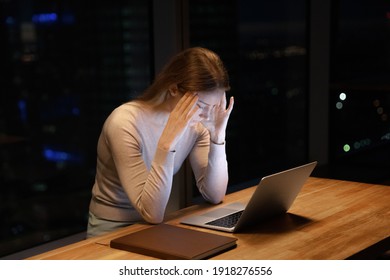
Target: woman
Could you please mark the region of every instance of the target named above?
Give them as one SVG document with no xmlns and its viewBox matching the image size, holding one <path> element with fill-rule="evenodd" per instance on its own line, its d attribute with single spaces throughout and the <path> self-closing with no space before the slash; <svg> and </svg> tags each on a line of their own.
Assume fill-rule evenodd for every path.
<svg viewBox="0 0 390 280">
<path fill-rule="evenodd" d="M 215 204 L 222 201 L 226 192 L 228 174 L 225 147 L 225 132 L 229 116 L 233 108 L 234 101 L 231 97 L 227 108 L 225 91 L 229 89 L 228 75 L 219 57 L 210 50 L 198 47 L 188 49 L 176 55 L 164 68 L 144 94 L 136 100 L 124 104 L 115 109 L 107 119 L 104 125 L 98 142 L 96 179 L 92 190 L 87 237 L 95 236 L 140 221 L 144 221 L 155 224 L 162 222 L 171 191 L 173 176 L 180 168 L 184 161 L 188 157 L 200 192 L 207 201 Z"/>
</svg>

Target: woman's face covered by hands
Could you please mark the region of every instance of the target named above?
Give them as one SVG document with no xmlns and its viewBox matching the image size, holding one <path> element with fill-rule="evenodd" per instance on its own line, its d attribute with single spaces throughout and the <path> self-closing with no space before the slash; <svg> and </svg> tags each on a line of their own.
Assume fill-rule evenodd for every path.
<svg viewBox="0 0 390 280">
<path fill-rule="evenodd" d="M 233 108 L 234 100 L 231 96 L 228 107 L 227 107 L 226 92 L 222 89 L 216 89 L 209 92 L 197 92 L 198 99 L 196 104 L 199 108 L 197 113 L 193 119 L 193 123 L 200 122 L 209 130 L 212 141 L 224 141 L 226 127 L 231 112 Z"/>
</svg>

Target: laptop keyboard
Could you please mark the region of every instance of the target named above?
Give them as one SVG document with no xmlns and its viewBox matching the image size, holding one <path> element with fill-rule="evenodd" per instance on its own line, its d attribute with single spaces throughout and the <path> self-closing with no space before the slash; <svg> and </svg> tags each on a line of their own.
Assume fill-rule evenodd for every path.
<svg viewBox="0 0 390 280">
<path fill-rule="evenodd" d="M 218 219 L 205 223 L 208 225 L 212 225 L 226 228 L 230 228 L 234 227 L 237 223 L 240 217 L 243 212 L 243 209 L 242 211 L 236 212 Z"/>
</svg>

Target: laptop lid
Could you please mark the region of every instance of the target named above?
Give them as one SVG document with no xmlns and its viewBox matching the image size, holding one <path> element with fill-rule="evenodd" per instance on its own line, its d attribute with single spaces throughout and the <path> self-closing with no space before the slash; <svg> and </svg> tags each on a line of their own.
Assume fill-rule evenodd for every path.
<svg viewBox="0 0 390 280">
<path fill-rule="evenodd" d="M 286 213 L 293 203 L 308 177 L 309 177 L 318 162 L 315 161 L 310 163 L 293 168 L 264 177 L 261 179 L 247 204 L 235 203 L 219 206 L 211 210 L 201 214 L 187 217 L 179 222 L 190 225 L 197 226 L 230 232 L 236 232 L 245 227 L 259 223 L 274 216 L 281 214 Z M 229 227 L 222 227 L 214 224 L 213 221 L 238 212 L 242 212 L 235 226 Z"/>
</svg>

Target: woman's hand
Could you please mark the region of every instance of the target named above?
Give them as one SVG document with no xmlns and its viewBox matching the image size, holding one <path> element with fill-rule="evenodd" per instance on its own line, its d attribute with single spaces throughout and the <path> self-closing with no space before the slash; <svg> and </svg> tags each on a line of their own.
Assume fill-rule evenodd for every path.
<svg viewBox="0 0 390 280">
<path fill-rule="evenodd" d="M 234 103 L 234 99 L 232 96 L 230 99 L 228 108 L 226 108 L 227 103 L 226 98 L 226 94 L 225 92 L 219 103 L 211 109 L 208 119 L 203 120 L 202 123 L 209 131 L 210 135 L 210 138 L 213 143 L 219 144 L 223 144 L 225 140 L 226 133 L 226 129 L 229 117 L 233 108 Z"/>
<path fill-rule="evenodd" d="M 185 93 L 180 99 L 174 108 L 171 112 L 166 125 L 159 140 L 158 147 L 165 150 L 170 151 L 174 151 L 177 144 L 192 120 L 194 116 L 198 114 L 199 109 L 196 105 L 198 100 L 198 95 L 191 93 Z"/>
</svg>

